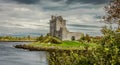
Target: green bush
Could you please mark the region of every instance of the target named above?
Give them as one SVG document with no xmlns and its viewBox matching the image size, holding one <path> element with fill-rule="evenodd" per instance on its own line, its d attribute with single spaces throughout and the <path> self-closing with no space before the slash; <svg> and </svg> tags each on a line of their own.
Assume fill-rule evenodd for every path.
<svg viewBox="0 0 120 65">
<path fill-rule="evenodd" d="M 61 44 L 62 42 L 63 41 L 55 37 L 49 36 L 45 37 L 42 41 L 42 43 L 48 43 Z"/>
<path fill-rule="evenodd" d="M 120 64 L 120 58 L 119 60 L 120 56 L 120 34 L 119 34 L 110 28 L 103 28 L 102 31 L 104 34 L 104 35 L 100 42 L 101 44 L 101 46 L 97 49 L 95 51 L 95 57 L 99 58 L 98 60 L 97 58 L 97 62 L 96 60 L 97 64 L 102 65 L 115 65 Z"/>
<path fill-rule="evenodd" d="M 36 41 L 42 41 L 44 37 L 43 36 L 42 34 L 40 37 L 37 37 Z"/>
<path fill-rule="evenodd" d="M 90 42 L 91 40 L 90 36 L 89 36 L 87 33 L 85 37 L 84 35 L 77 41 L 82 42 Z"/>
</svg>

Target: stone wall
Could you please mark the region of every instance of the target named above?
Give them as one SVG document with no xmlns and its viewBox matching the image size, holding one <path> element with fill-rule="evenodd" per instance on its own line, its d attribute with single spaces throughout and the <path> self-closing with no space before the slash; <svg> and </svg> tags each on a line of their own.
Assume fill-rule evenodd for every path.
<svg viewBox="0 0 120 65">
<path fill-rule="evenodd" d="M 66 27 L 66 20 L 65 20 L 60 16 L 52 16 L 50 22 L 50 35 L 56 37 L 60 38 L 62 40 L 71 40 L 73 36 L 75 39 L 76 40 L 80 39 L 80 38 L 82 34 L 83 33 L 77 32 L 69 32 Z"/>
<path fill-rule="evenodd" d="M 63 40 L 72 40 L 72 37 L 76 38 L 74 39 L 76 40 L 80 39 L 83 34 L 79 32 L 68 32 L 64 34 L 63 35 L 62 41 Z"/>
</svg>

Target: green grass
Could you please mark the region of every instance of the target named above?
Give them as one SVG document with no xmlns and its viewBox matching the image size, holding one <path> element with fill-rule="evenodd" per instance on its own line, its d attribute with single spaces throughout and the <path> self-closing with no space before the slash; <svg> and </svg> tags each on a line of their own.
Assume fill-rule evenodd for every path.
<svg viewBox="0 0 120 65">
<path fill-rule="evenodd" d="M 95 48 L 98 46 L 100 46 L 95 43 L 84 43 L 76 41 L 64 41 L 60 44 L 56 44 L 52 43 L 51 44 L 38 42 L 35 42 L 31 44 L 28 45 L 36 47 L 43 47 L 41 48 L 45 47 L 43 48 L 49 48 L 53 47 L 53 48 L 66 49 L 82 49 L 80 48 L 84 49 L 84 47 Z"/>
<path fill-rule="evenodd" d="M 35 42 L 29 45 L 32 45 L 30 46 L 43 47 L 50 47 L 63 48 L 67 48 L 70 47 L 68 48 L 75 47 L 73 48 L 86 47 L 94 47 L 99 46 L 95 43 L 86 42 L 72 41 L 63 41 L 55 37 L 47 36 L 43 38 L 44 39 L 38 42 Z"/>
<path fill-rule="evenodd" d="M 79 46 L 83 46 L 85 45 L 81 43 L 76 41 L 63 41 L 61 45 L 60 43 L 59 46 L 63 46 L 67 47 L 71 46 L 74 47 L 72 46 L 76 47 Z"/>
<path fill-rule="evenodd" d="M 56 43 L 57 44 L 48 42 L 47 43 L 39 42 L 35 42 L 30 44 L 18 45 L 14 47 L 19 48 L 21 48 L 30 50 L 43 51 L 47 51 L 51 52 L 56 51 L 72 51 L 85 50 L 92 50 L 93 48 L 97 48 L 97 46 L 101 46 L 95 43 L 85 42 L 71 41 L 62 41 L 60 44 Z"/>
</svg>

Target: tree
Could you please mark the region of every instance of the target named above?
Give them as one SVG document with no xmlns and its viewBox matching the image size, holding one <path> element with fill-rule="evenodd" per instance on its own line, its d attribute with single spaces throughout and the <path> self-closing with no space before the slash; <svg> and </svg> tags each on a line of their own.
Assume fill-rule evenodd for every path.
<svg viewBox="0 0 120 65">
<path fill-rule="evenodd" d="M 44 37 L 43 36 L 42 34 L 41 36 L 36 39 L 36 41 L 42 41 Z"/>
<path fill-rule="evenodd" d="M 103 19 L 104 19 L 106 23 L 110 23 L 110 24 L 114 23 L 118 24 L 118 28 L 120 28 L 120 0 L 111 0 L 109 4 L 107 5 L 109 6 L 105 6 L 106 16 L 103 17 Z"/>
<path fill-rule="evenodd" d="M 87 33 L 85 38 L 87 42 L 90 42 L 91 40 L 89 35 Z"/>
<path fill-rule="evenodd" d="M 104 36 L 102 37 L 100 41 L 101 45 L 95 50 L 95 52 L 94 56 L 95 54 L 94 58 L 98 61 L 96 61 L 97 63 L 95 64 L 100 65 L 115 65 L 120 64 L 120 59 L 119 61 L 120 55 L 119 51 L 120 53 L 120 43 L 119 38 L 120 40 L 120 34 L 113 30 L 112 27 L 108 27 L 106 26 L 100 31 L 102 32 Z M 111 0 L 109 4 L 107 5 L 109 6 L 105 6 L 106 16 L 104 16 L 104 19 L 106 23 L 114 24 L 112 23 L 118 24 L 118 29 L 120 29 L 120 0 Z"/>
<path fill-rule="evenodd" d="M 28 34 L 27 39 L 30 40 L 31 38 L 30 34 L 29 36 Z"/>
<path fill-rule="evenodd" d="M 104 26 L 101 30 L 102 34 L 105 35 L 112 34 L 114 31 L 113 32 L 112 27 L 108 28 L 110 27 Z"/>
</svg>

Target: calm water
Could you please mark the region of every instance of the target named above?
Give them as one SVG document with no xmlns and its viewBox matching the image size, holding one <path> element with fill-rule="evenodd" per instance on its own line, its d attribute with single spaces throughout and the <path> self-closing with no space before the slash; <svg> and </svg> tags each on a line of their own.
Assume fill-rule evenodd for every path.
<svg viewBox="0 0 120 65">
<path fill-rule="evenodd" d="M 12 46 L 14 45 L 21 44 L 30 43 L 28 42 L 0 42 L 0 65 L 48 65 L 46 57 L 46 52 L 38 51 L 29 51 L 21 49 L 17 49 Z"/>
</svg>

